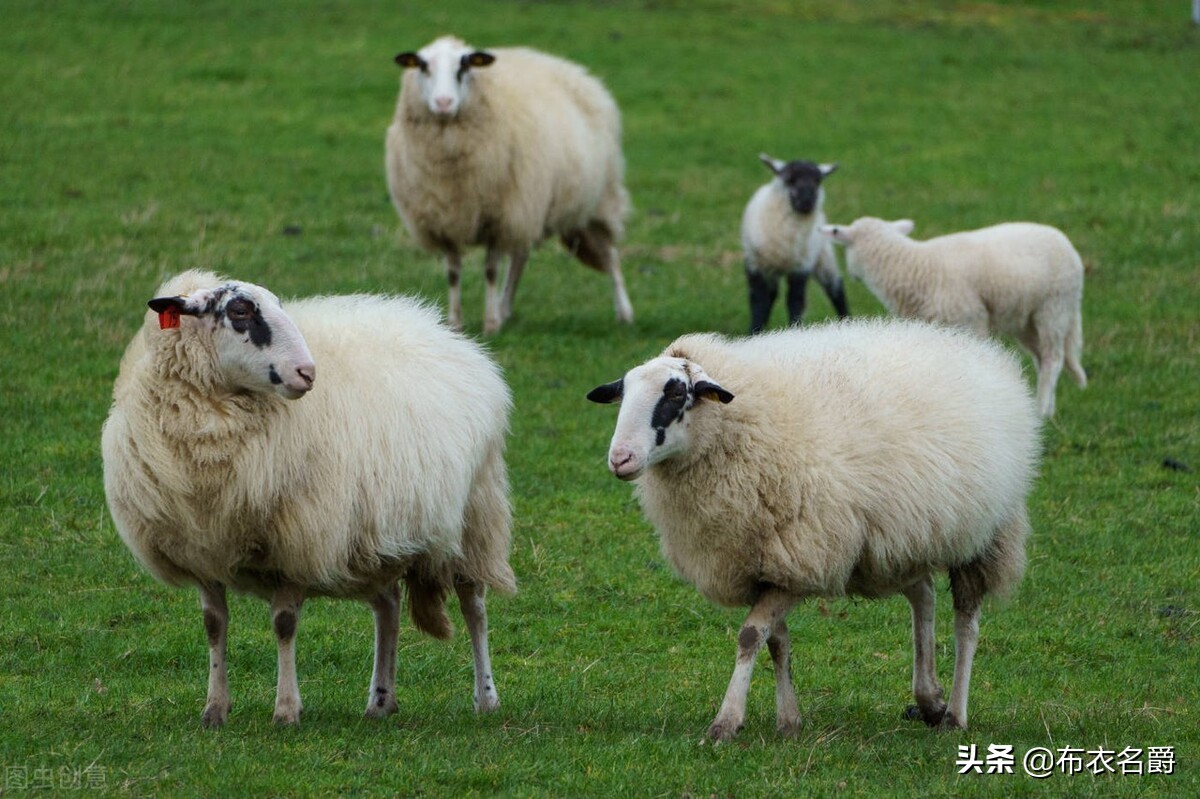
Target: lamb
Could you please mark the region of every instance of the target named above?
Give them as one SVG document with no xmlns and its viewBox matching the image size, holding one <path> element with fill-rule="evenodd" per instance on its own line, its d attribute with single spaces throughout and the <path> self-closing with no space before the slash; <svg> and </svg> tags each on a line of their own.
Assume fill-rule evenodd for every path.
<svg viewBox="0 0 1200 799">
<path fill-rule="evenodd" d="M 435 310 L 410 299 L 360 295 L 296 300 L 285 311 L 275 295 L 252 283 L 229 281 L 207 272 L 187 271 L 162 285 L 123 357 L 102 439 L 105 491 L 120 536 L 144 568 L 164 584 L 197 586 L 210 650 L 208 693 L 201 721 L 210 728 L 225 724 L 230 708 L 226 669 L 227 587 L 269 600 L 278 647 L 278 682 L 274 719 L 281 724 L 299 722 L 301 703 L 295 667 L 295 635 L 302 602 L 310 596 L 348 597 L 370 603 L 375 617 L 374 667 L 366 716 L 382 717 L 396 711 L 395 675 L 401 578 L 406 582 L 410 615 L 418 630 L 445 639 L 453 632 L 443 604 L 451 587 L 456 591 L 472 643 L 476 712 L 498 708 L 488 646 L 485 588 L 512 593 L 516 583 L 508 561 L 511 517 L 504 452 L 510 396 L 499 369 L 478 345 L 443 327 Z M 322 363 L 322 381 L 316 382 L 314 356 Z"/>
<path fill-rule="evenodd" d="M 774 174 L 774 179 L 759 188 L 748 203 L 743 215 L 741 234 L 749 292 L 751 334 L 761 331 L 767 323 L 778 292 L 779 279 L 786 276 L 788 287 L 787 303 L 790 325 L 799 324 L 805 310 L 805 292 L 808 277 L 814 273 L 841 319 L 849 315 L 843 282 L 838 270 L 833 248 L 819 230 L 824 222 L 822 181 L 837 168 L 837 164 L 821 164 L 800 160 L 785 162 L 760 153 L 759 158 Z"/>
<path fill-rule="evenodd" d="M 449 286 L 448 320 L 453 329 L 462 329 L 460 275 L 463 250 L 476 244 L 485 247 L 486 295 L 484 333 L 497 333 L 511 314 L 515 292 L 531 249 L 547 237 L 558 236 L 569 251 L 585 265 L 610 275 L 618 320 L 628 323 L 634 320 L 615 245 L 622 240 L 630 201 L 625 188 L 620 115 L 617 105 L 602 83 L 576 64 L 527 48 L 474 49 L 455 37 L 442 37 L 416 52 L 401 52 L 394 60 L 405 69 L 395 115 L 386 135 L 386 173 L 390 195 L 401 220 L 423 248 L 445 255 Z M 501 300 L 497 298 L 496 275 L 501 259 L 510 260 Z"/>
<path fill-rule="evenodd" d="M 1026 502 L 1039 453 L 1039 419 L 1015 358 L 995 343 L 961 331 L 905 320 L 869 320 L 791 329 L 733 341 L 711 333 L 681 336 L 660 355 L 587 394 L 596 403 L 621 402 L 607 464 L 618 479 L 637 482 L 635 492 L 672 568 L 715 604 L 752 607 L 738 637 L 736 665 L 725 698 L 707 734 L 717 742 L 733 738 L 744 723 L 746 697 L 756 655 L 765 641 L 775 665 L 777 729 L 787 736 L 798 731 L 799 713 L 791 680 L 787 612 L 805 597 L 905 595 L 912 607 L 915 711 L 930 726 L 966 728 L 969 684 L 983 596 L 1009 592 L 1023 577 L 1028 520 Z M 955 608 L 955 670 L 948 706 L 935 673 L 933 573 L 947 570 Z"/>
<path fill-rule="evenodd" d="M 1080 257 L 1064 233 L 1050 226 L 1022 222 L 1001 224 L 977 230 L 946 235 L 921 242 L 907 238 L 915 226 L 910 219 L 891 222 L 864 216 L 848 226 L 828 225 L 821 230 L 834 241 L 846 246 L 847 273 L 862 280 L 892 314 L 964 327 L 983 337 L 991 333 L 1013 335 L 1032 355 L 1037 371 L 1037 394 L 1041 413 L 1048 418 L 1054 414 L 1056 385 L 1064 363 L 1081 388 L 1087 387 L 1087 376 L 1081 364 L 1083 268 Z"/>
</svg>

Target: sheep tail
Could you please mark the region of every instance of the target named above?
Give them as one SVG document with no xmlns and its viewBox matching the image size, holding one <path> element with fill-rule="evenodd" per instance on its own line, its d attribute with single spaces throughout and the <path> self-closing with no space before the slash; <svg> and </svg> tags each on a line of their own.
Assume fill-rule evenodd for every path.
<svg viewBox="0 0 1200 799">
<path fill-rule="evenodd" d="M 488 455 L 481 467 L 471 491 L 464 519 L 463 552 L 461 559 L 454 563 L 455 579 L 461 582 L 474 582 L 503 594 L 511 595 L 517 591 L 516 579 L 509 563 L 511 543 L 511 508 L 508 498 L 509 489 L 502 447 L 496 446 Z"/>
<path fill-rule="evenodd" d="M 414 570 L 405 576 L 410 617 L 418 630 L 438 639 L 445 640 L 452 637 L 454 629 L 446 610 L 445 602 L 448 591 L 446 582 L 423 570 Z"/>
</svg>

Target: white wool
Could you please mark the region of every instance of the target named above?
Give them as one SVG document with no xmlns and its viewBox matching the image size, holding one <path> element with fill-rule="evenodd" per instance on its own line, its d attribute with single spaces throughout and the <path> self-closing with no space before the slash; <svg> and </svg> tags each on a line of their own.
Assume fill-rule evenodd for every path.
<svg viewBox="0 0 1200 799">
<path fill-rule="evenodd" d="M 1038 399 L 1042 415 L 1054 415 L 1056 382 L 1064 364 L 1081 387 L 1086 385 L 1086 375 L 1080 362 L 1083 341 L 1081 309 L 1084 273 L 1081 259 L 1064 233 L 1050 226 L 1017 221 L 917 242 L 907 237 L 913 223 L 903 220 L 894 223 L 865 216 L 848 226 L 829 225 L 824 228 L 828 236 L 847 247 L 847 272 L 863 281 L 892 314 L 964 327 L 979 335 L 1004 334 L 1013 336 L 1032 354 L 1038 370 Z"/>
</svg>

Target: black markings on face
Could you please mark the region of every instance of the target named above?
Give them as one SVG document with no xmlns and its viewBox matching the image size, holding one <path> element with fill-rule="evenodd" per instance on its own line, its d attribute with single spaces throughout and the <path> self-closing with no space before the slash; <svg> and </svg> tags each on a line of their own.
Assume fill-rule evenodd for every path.
<svg viewBox="0 0 1200 799">
<path fill-rule="evenodd" d="M 269 380 L 274 385 L 278 385 L 283 382 L 276 369 L 274 364 L 269 364 Z"/>
<path fill-rule="evenodd" d="M 802 214 L 812 213 L 816 203 L 821 182 L 824 177 L 820 169 L 815 163 L 807 161 L 791 161 L 778 174 L 780 178 L 787 188 L 790 203 L 796 212 Z"/>
<path fill-rule="evenodd" d="M 687 410 L 693 403 L 690 387 L 682 379 L 671 377 L 664 386 L 663 393 L 656 404 L 651 416 L 651 426 L 656 432 L 656 446 L 661 446 L 665 441 L 666 428 L 672 423 L 682 421 Z"/>
<path fill-rule="evenodd" d="M 235 294 L 223 306 L 218 308 L 216 315 L 219 324 L 222 316 L 228 320 L 231 328 L 236 332 L 240 334 L 248 335 L 250 342 L 260 349 L 270 345 L 272 338 L 271 328 L 262 315 L 261 311 L 253 301 L 245 297 Z"/>
</svg>

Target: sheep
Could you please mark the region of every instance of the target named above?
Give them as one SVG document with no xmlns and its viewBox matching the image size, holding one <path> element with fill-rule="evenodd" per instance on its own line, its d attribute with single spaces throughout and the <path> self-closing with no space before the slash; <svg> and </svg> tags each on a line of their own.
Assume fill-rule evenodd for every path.
<svg viewBox="0 0 1200 799">
<path fill-rule="evenodd" d="M 630 204 L 624 181 L 620 112 L 602 83 L 577 64 L 527 48 L 474 49 L 458 38 L 446 36 L 415 52 L 400 53 L 394 60 L 405 70 L 395 114 L 386 136 L 386 176 L 391 199 L 404 224 L 422 247 L 445 256 L 449 287 L 448 322 L 456 330 L 462 327 L 460 278 L 462 251 L 474 245 L 485 246 L 485 334 L 497 333 L 511 314 L 515 291 L 531 249 L 547 237 L 558 236 L 569 251 L 585 265 L 611 276 L 617 319 L 628 324 L 634 319 L 615 245 L 621 241 Z M 496 277 L 499 263 L 506 255 L 509 261 L 502 299 L 497 298 Z"/>
<path fill-rule="evenodd" d="M 434 309 L 410 299 L 361 295 L 297 300 L 284 307 L 268 289 L 191 270 L 163 284 L 122 359 L 102 440 L 105 492 L 118 533 L 138 561 L 157 579 L 171 586 L 193 585 L 198 589 L 210 654 L 208 692 L 201 722 L 211 728 L 225 724 L 230 708 L 226 669 L 227 587 L 268 599 L 278 646 L 278 681 L 274 721 L 298 723 L 301 703 L 295 667 L 295 636 L 301 605 L 310 596 L 354 598 L 370 603 L 375 617 L 374 665 L 366 716 L 382 717 L 396 711 L 395 678 L 401 578 L 406 582 L 410 615 L 418 630 L 444 640 L 453 632 L 443 603 L 453 585 L 472 641 L 476 712 L 498 708 L 488 646 L 485 588 L 511 593 L 517 587 L 508 560 L 511 515 L 504 452 L 510 396 L 499 369 L 478 345 L 445 328 Z M 314 357 L 321 361 L 322 381 L 316 382 Z"/>
<path fill-rule="evenodd" d="M 780 734 L 795 735 L 800 717 L 790 674 L 790 651 L 786 615 L 804 597 L 904 595 L 912 606 L 914 711 L 930 726 L 966 728 L 969 683 L 983 596 L 1008 592 L 1022 579 L 1029 526 L 1026 504 L 1038 457 L 1040 420 L 1014 357 L 995 343 L 961 331 L 906 320 L 865 320 L 783 330 L 734 341 L 714 334 L 685 334 L 656 357 L 587 394 L 594 403 L 621 402 L 608 456 L 608 469 L 620 480 L 634 481 L 643 512 L 659 533 L 662 552 L 675 571 L 715 604 L 752 608 L 738 636 L 736 665 L 725 698 L 707 733 L 715 742 L 733 738 L 743 725 L 747 692 L 756 655 L 765 641 L 775 665 L 777 724 Z M 933 573 L 948 571 L 955 609 L 955 669 L 948 706 L 935 673 Z"/>
<path fill-rule="evenodd" d="M 814 273 L 841 319 L 849 315 L 843 282 L 838 270 L 832 244 L 819 233 L 824 222 L 822 181 L 837 169 L 837 164 L 821 164 L 800 160 L 785 162 L 775 159 L 764 153 L 758 157 L 776 177 L 756 191 L 744 210 L 741 231 L 750 306 L 750 333 L 758 333 L 766 325 L 777 295 L 780 278 L 786 276 L 788 287 L 787 305 L 790 325 L 799 324 L 805 310 L 805 290 L 808 277 Z"/>
<path fill-rule="evenodd" d="M 938 237 L 921 242 L 908 238 L 915 225 L 910 219 L 889 222 L 865 216 L 848 225 L 826 225 L 821 232 L 846 248 L 847 273 L 862 280 L 892 314 L 964 327 L 983 337 L 991 333 L 1012 335 L 1032 354 L 1037 373 L 1037 393 L 1041 415 L 1054 416 L 1056 385 L 1064 364 L 1082 389 L 1088 378 L 1081 364 L 1083 268 L 1081 258 L 1067 237 L 1055 227 L 1025 222 L 1008 223 Z"/>
</svg>

